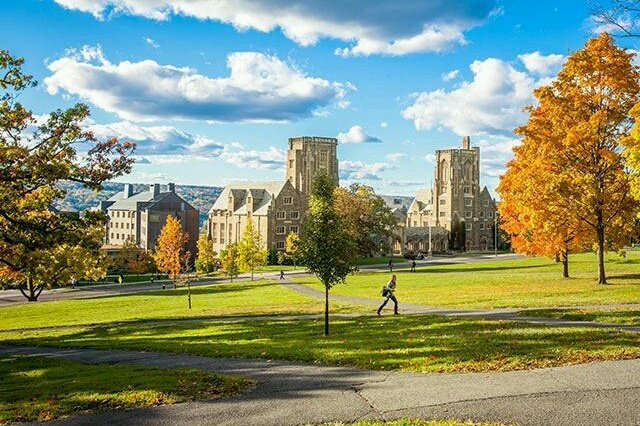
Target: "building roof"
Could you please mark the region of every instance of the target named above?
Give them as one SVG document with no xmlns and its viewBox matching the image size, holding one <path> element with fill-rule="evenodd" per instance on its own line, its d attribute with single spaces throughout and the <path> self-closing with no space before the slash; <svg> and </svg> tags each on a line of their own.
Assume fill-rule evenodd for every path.
<svg viewBox="0 0 640 426">
<path fill-rule="evenodd" d="M 247 214 L 248 210 L 247 202 L 249 194 L 252 199 L 252 206 L 250 207 L 252 214 L 261 215 L 266 215 L 269 207 L 274 199 L 278 196 L 288 181 L 248 181 L 244 182 L 237 182 L 226 185 L 218 198 L 210 210 L 210 212 L 214 210 L 228 210 L 229 196 L 232 195 L 234 200 L 233 214 Z"/>
<path fill-rule="evenodd" d="M 185 203 L 185 205 L 192 209 L 196 209 L 188 203 L 173 191 L 170 190 L 157 192 L 154 196 L 154 186 L 150 185 L 148 190 L 133 194 L 128 197 L 125 197 L 126 189 L 115 194 L 106 201 L 107 206 L 106 209 L 119 210 L 128 210 L 132 211 L 144 208 L 151 208 L 156 204 L 162 201 L 175 196 Z"/>
<path fill-rule="evenodd" d="M 383 195 L 382 195 L 380 195 L 386 206 L 390 208 L 393 211 L 401 211 L 404 213 L 406 213 L 414 199 L 414 197 L 410 196 Z"/>
</svg>

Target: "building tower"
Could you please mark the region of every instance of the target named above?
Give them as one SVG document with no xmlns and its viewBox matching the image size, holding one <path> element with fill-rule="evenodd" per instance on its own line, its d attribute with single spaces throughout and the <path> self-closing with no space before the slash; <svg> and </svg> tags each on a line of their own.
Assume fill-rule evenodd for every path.
<svg viewBox="0 0 640 426">
<path fill-rule="evenodd" d="M 287 158 L 287 180 L 306 197 L 311 193 L 314 178 L 322 171 L 326 173 L 335 180 L 336 185 L 339 185 L 337 151 L 337 139 L 333 138 L 304 136 L 300 137 L 289 138 L 289 146 Z"/>
<path fill-rule="evenodd" d="M 470 136 L 464 136 L 462 143 L 462 149 L 436 150 L 436 157 L 434 196 L 434 207 L 433 211 L 435 223 L 451 231 L 454 224 L 458 222 L 464 222 L 466 229 L 466 242 L 467 248 L 474 248 L 479 246 L 479 235 L 477 231 L 480 208 L 480 152 L 479 147 L 471 147 Z"/>
</svg>

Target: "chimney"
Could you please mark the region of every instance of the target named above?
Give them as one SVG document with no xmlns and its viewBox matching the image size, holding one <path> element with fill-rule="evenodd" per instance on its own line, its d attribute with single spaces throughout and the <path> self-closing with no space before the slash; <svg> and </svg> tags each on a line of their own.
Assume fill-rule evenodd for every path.
<svg viewBox="0 0 640 426">
<path fill-rule="evenodd" d="M 173 183 L 168 183 L 168 191 L 171 192 L 175 192 L 175 184 Z"/>
<path fill-rule="evenodd" d="M 128 183 L 124 185 L 123 198 L 125 199 L 130 198 L 133 194 L 133 185 Z"/>
<path fill-rule="evenodd" d="M 150 191 L 153 195 L 154 197 L 160 194 L 160 184 L 155 183 L 151 185 L 150 186 Z"/>
<path fill-rule="evenodd" d="M 467 150 L 471 149 L 470 136 L 464 136 L 462 145 L 463 149 Z"/>
</svg>

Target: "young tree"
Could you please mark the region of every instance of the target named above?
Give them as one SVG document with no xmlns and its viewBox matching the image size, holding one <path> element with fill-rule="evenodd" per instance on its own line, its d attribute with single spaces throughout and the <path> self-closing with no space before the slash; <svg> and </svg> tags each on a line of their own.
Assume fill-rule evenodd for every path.
<svg viewBox="0 0 640 426">
<path fill-rule="evenodd" d="M 175 216 L 168 215 L 165 223 L 158 236 L 153 255 L 158 270 L 167 273 L 170 279 L 174 280 L 174 288 L 176 285 L 175 280 L 183 269 L 185 256 L 186 252 L 184 247 L 188 240 L 188 234 L 184 231 L 180 222 Z"/>
<path fill-rule="evenodd" d="M 294 267 L 297 265 L 300 252 L 299 246 L 300 244 L 300 236 L 296 233 L 290 232 L 287 236 L 285 243 L 285 255 L 293 261 Z"/>
<path fill-rule="evenodd" d="M 260 235 L 254 226 L 250 216 L 247 214 L 246 223 L 242 237 L 238 245 L 238 253 L 240 266 L 243 270 L 251 272 L 251 281 L 254 281 L 254 269 L 267 265 L 268 251 L 262 247 L 262 243 Z"/>
<path fill-rule="evenodd" d="M 100 141 L 90 132 L 83 129 L 81 125 L 90 115 L 87 105 L 78 104 L 66 110 L 53 111 L 39 126 L 33 114 L 18 101 L 21 95 L 36 84 L 32 77 L 22 72 L 23 59 L 12 57 L 7 50 L 0 50 L 0 265 L 0 284 L 4 287 L 18 287 L 29 301 L 35 301 L 43 288 L 51 286 L 54 278 L 60 286 L 68 283 L 63 274 L 72 270 L 75 278 L 96 276 L 104 218 L 103 214 L 89 213 L 83 216 L 57 212 L 52 205 L 66 194 L 58 184 L 63 181 L 79 182 L 94 190 L 100 190 L 103 182 L 131 171 L 133 144 L 127 142 L 121 143 L 114 139 Z M 66 254 L 81 252 L 83 256 L 71 257 Z M 65 260 L 52 258 L 61 255 Z M 62 246 L 66 251 L 60 252 Z"/>
<path fill-rule="evenodd" d="M 358 270 L 354 265 L 357 251 L 355 242 L 335 209 L 334 202 L 334 195 L 335 183 L 330 177 L 323 173 L 315 178 L 312 191 L 309 200 L 309 210 L 304 226 L 300 246 L 300 258 L 302 262 L 310 272 L 316 275 L 325 287 L 325 335 L 329 335 L 329 291 L 334 285 L 345 282 L 347 275 Z"/>
<path fill-rule="evenodd" d="M 201 233 L 197 243 L 198 253 L 195 263 L 196 271 L 202 274 L 206 274 L 214 271 L 216 266 L 216 259 L 215 257 L 217 253 L 213 250 L 213 246 L 211 241 L 206 233 Z"/>
<path fill-rule="evenodd" d="M 334 200 L 335 210 L 340 216 L 344 226 L 356 244 L 358 254 L 364 258 L 372 253 L 380 252 L 382 248 L 379 244 L 388 242 L 394 227 L 397 223 L 391 210 L 380 196 L 376 195 L 373 188 L 360 184 L 352 184 L 349 189 L 341 188 L 335 188 Z"/>
<path fill-rule="evenodd" d="M 238 250 L 238 246 L 235 242 L 227 245 L 225 249 L 221 250 L 220 256 L 221 266 L 221 272 L 225 275 L 229 276 L 232 283 L 234 277 L 238 276 L 240 271 L 240 267 Z"/>
</svg>

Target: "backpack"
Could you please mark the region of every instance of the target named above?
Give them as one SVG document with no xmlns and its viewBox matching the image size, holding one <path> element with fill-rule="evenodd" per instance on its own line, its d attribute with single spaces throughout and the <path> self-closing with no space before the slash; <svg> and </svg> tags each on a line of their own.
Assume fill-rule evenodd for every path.
<svg viewBox="0 0 640 426">
<path fill-rule="evenodd" d="M 388 290 L 386 286 L 383 286 L 383 288 L 381 292 L 381 296 L 383 297 L 387 297 L 388 293 Z"/>
</svg>

